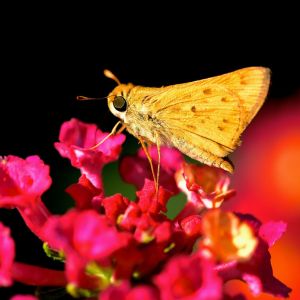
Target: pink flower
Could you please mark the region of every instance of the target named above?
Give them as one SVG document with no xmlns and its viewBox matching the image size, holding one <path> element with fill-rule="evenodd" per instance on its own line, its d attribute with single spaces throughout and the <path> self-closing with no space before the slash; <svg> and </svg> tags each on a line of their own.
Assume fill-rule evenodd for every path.
<svg viewBox="0 0 300 300">
<path fill-rule="evenodd" d="M 72 238 L 74 246 L 78 253 L 87 258 L 91 260 L 100 260 L 105 259 L 109 257 L 117 250 L 126 246 L 131 238 L 131 235 L 126 233 L 118 232 L 115 226 L 111 226 L 105 216 L 102 216 L 93 211 L 85 211 L 79 215 L 76 219 L 74 229 L 73 238 Z"/>
<path fill-rule="evenodd" d="M 70 159 L 72 165 L 80 170 L 82 174 L 86 176 L 95 187 L 101 189 L 102 185 L 101 171 L 104 165 L 117 159 L 121 150 L 121 146 L 125 140 L 125 135 L 121 134 L 111 137 L 95 149 L 88 149 L 94 146 L 106 137 L 109 133 L 104 133 L 94 124 L 83 123 L 76 119 L 72 119 L 69 121 L 62 124 L 59 136 L 59 141 L 54 144 L 61 156 L 65 157 Z"/>
<path fill-rule="evenodd" d="M 154 277 L 154 282 L 159 289 L 162 300 L 167 300 L 180 299 L 184 300 L 203 299 L 222 299 L 222 281 L 214 270 L 214 265 L 210 258 L 199 254 L 195 255 L 188 256 L 182 255 L 171 258 L 163 269 L 161 273 Z"/>
<path fill-rule="evenodd" d="M 141 189 L 143 188 L 145 179 L 154 180 L 151 171 L 150 166 L 143 149 L 139 149 L 139 150 L 136 156 L 128 156 L 124 158 L 121 162 L 120 167 L 120 173 L 123 179 L 127 182 L 135 185 L 139 191 Z M 178 193 L 178 190 L 174 177 L 175 172 L 180 168 L 183 161 L 183 157 L 181 153 L 177 150 L 173 148 L 161 147 L 161 167 L 159 183 L 161 186 L 175 194 Z M 157 168 L 157 163 L 158 159 L 156 146 L 149 147 L 149 151 L 152 158 L 154 166 L 154 170 L 158 169 Z"/>
<path fill-rule="evenodd" d="M 281 221 L 282 222 L 269 222 L 261 225 L 259 229 L 259 236 L 267 243 L 269 247 L 272 247 L 279 238 L 281 238 L 281 237 L 286 230 L 287 226 L 287 224 Z"/>
<path fill-rule="evenodd" d="M 51 179 L 49 175 L 49 167 L 43 163 L 43 161 L 37 156 L 28 156 L 25 160 L 15 156 L 10 155 L 10 156 L 0 159 L 0 206 L 9 208 L 14 207 L 27 207 L 34 204 L 39 198 L 51 185 Z"/>
<path fill-rule="evenodd" d="M 31 156 L 24 159 L 12 155 L 0 159 L 0 207 L 13 208 L 17 207 L 29 229 L 36 234 L 39 238 L 43 240 L 43 235 L 41 229 L 47 219 L 51 214 L 41 200 L 41 195 L 51 186 L 51 179 L 49 175 L 49 167 L 37 156 Z"/>
<path fill-rule="evenodd" d="M 13 240 L 10 235 L 10 229 L 6 227 L 0 222 L 0 287 L 6 286 L 10 286 L 12 283 L 12 270 L 15 254 L 15 245 Z"/>
<path fill-rule="evenodd" d="M 9 286 L 15 281 L 30 285 L 41 286 L 65 286 L 70 295 L 77 297 L 126 300 L 151 299 L 155 300 L 244 299 L 242 295 L 230 296 L 225 294 L 223 288 L 226 282 L 233 279 L 239 279 L 247 283 L 254 295 L 266 292 L 286 298 L 291 290 L 274 277 L 268 250 L 281 236 L 286 229 L 285 222 L 271 222 L 263 225 L 253 216 L 221 211 L 220 205 L 233 194 L 233 190 L 229 190 L 229 177 L 225 171 L 213 168 L 184 163 L 182 155 L 176 150 L 170 148 L 162 147 L 160 186 L 156 192 L 148 161 L 142 149 L 135 157 L 126 157 L 122 162 L 120 168 L 123 179 L 137 186 L 136 199 L 131 201 L 119 193 L 105 198 L 101 172 L 104 165 L 118 158 L 125 138 L 122 134 L 112 137 L 94 149 L 90 149 L 105 137 L 108 133 L 102 133 L 94 124 L 86 124 L 73 119 L 64 123 L 61 129 L 59 141 L 55 146 L 61 155 L 68 158 L 73 166 L 81 170 L 81 176 L 78 182 L 69 186 L 66 190 L 75 201 L 75 207 L 62 215 L 51 215 L 42 202 L 41 196 L 50 186 L 49 168 L 35 155 L 24 160 L 13 155 L 0 160 L 0 207 L 18 209 L 28 227 L 47 244 L 44 249 L 51 258 L 60 258 L 65 264 L 65 271 L 52 270 L 14 261 L 15 250 L 9 229 L 0 223 L 0 285 Z M 167 204 L 171 196 L 177 194 L 180 189 L 187 195 L 187 203 L 184 208 L 173 221 L 168 217 Z M 152 146 L 150 152 L 156 169 L 158 160 L 156 147 Z M 16 295 L 26 300 L 27 295 Z"/>
<path fill-rule="evenodd" d="M 269 293 L 275 296 L 282 297 L 287 297 L 292 289 L 289 288 L 273 276 L 273 272 L 271 264 L 271 257 L 268 248 L 276 242 L 285 230 L 286 226 L 284 222 L 271 222 L 263 225 L 255 218 L 249 215 L 245 215 L 239 214 L 238 216 L 245 222 L 247 222 L 253 229 L 259 240 L 259 243 L 251 257 L 248 261 L 240 262 L 233 262 L 227 265 L 225 264 L 217 267 L 219 273 L 225 281 L 232 279 L 240 279 L 244 281 L 248 284 L 251 291 L 254 295 L 258 295 L 263 292 Z"/>
<path fill-rule="evenodd" d="M 52 270 L 29 265 L 23 263 L 19 263 L 14 261 L 15 255 L 15 245 L 13 240 L 10 236 L 10 230 L 6 227 L 0 223 L 0 286 L 9 286 L 15 281 L 21 282 L 25 284 L 32 285 L 47 286 L 62 286 L 66 284 L 64 273 L 61 271 Z"/>
<path fill-rule="evenodd" d="M 10 300 L 38 300 L 38 298 L 32 295 L 16 295 L 12 297 L 11 296 Z"/>
<path fill-rule="evenodd" d="M 115 255 L 117 251 L 128 246 L 132 238 L 131 234 L 117 231 L 116 227 L 112 225 L 107 217 L 99 214 L 93 210 L 80 211 L 72 210 L 60 217 L 54 216 L 49 219 L 45 227 L 45 232 L 48 237 L 48 241 L 54 249 L 63 251 L 66 258 L 66 273 L 69 283 L 81 288 L 96 288 L 100 285 L 101 279 L 94 276 L 88 275 L 87 268 L 91 262 L 99 263 L 99 266 L 111 268 Z"/>
<path fill-rule="evenodd" d="M 74 252 L 89 260 L 100 260 L 108 258 L 113 252 L 127 245 L 130 239 L 130 235 L 118 231 L 109 221 L 105 216 L 99 214 L 93 210 L 86 210 L 81 212 L 72 210 L 60 217 L 56 216 L 50 218 L 45 227 L 45 231 L 48 237 L 48 241 L 59 250 L 63 250 L 66 254 Z"/>
</svg>

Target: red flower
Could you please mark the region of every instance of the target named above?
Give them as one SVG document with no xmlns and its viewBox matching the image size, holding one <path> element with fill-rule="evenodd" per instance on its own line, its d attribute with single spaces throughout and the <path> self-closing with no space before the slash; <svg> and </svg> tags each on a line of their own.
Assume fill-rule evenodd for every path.
<svg viewBox="0 0 300 300">
<path fill-rule="evenodd" d="M 216 208 L 221 206 L 222 202 L 230 197 L 234 194 L 234 190 L 228 190 L 228 188 L 230 181 L 228 173 L 221 169 L 207 166 L 201 166 L 184 163 L 182 168 L 176 172 L 176 181 L 179 188 L 181 190 L 187 195 L 188 202 L 177 218 L 178 219 L 191 215 L 200 213 L 204 208 Z"/>
<path fill-rule="evenodd" d="M 81 210 L 93 208 L 95 209 L 99 209 L 103 198 L 104 196 L 102 190 L 103 189 L 97 188 L 89 181 L 85 175 L 82 175 L 79 179 L 78 183 L 73 184 L 68 187 L 67 186 L 66 192 L 72 197 L 76 204 L 76 208 Z"/>
<path fill-rule="evenodd" d="M 177 256 L 170 259 L 160 274 L 154 277 L 154 281 L 160 291 L 161 299 L 166 300 L 180 299 L 184 300 L 203 299 L 222 299 L 222 282 L 214 270 L 214 265 L 210 258 L 203 255 L 197 255 L 195 254 L 190 256 Z"/>
<path fill-rule="evenodd" d="M 138 205 L 140 208 L 142 212 L 154 213 L 155 214 L 159 213 L 160 211 L 165 212 L 167 211 L 166 205 L 168 201 L 172 194 L 172 193 L 165 189 L 161 186 L 159 187 L 158 194 L 156 194 L 155 186 L 154 182 L 149 180 L 146 178 L 142 189 L 136 193 L 138 198 Z"/>
<path fill-rule="evenodd" d="M 135 185 L 138 190 L 141 190 L 144 185 L 144 179 L 154 180 L 151 171 L 150 166 L 143 149 L 139 149 L 136 156 L 128 156 L 124 158 L 121 162 L 120 167 L 120 173 L 124 181 Z M 161 168 L 159 182 L 160 186 L 161 186 L 175 194 L 178 193 L 178 190 L 174 177 L 175 172 L 180 168 L 183 161 L 183 157 L 181 153 L 177 150 L 173 148 L 161 147 Z M 156 146 L 153 146 L 148 149 L 152 158 L 154 166 L 154 170 L 158 169 L 157 168 L 157 163 L 158 159 Z"/>
<path fill-rule="evenodd" d="M 70 159 L 72 165 L 80 170 L 91 182 L 96 188 L 102 188 L 102 184 L 101 171 L 104 165 L 117 159 L 120 153 L 122 144 L 125 140 L 125 135 L 121 134 L 111 137 L 95 149 L 88 149 L 94 146 L 106 137 L 109 133 L 104 133 L 94 124 L 83 123 L 76 119 L 72 119 L 69 121 L 62 124 L 59 136 L 59 142 L 55 142 L 55 147 L 62 156 Z"/>
<path fill-rule="evenodd" d="M 141 300 L 139 299 L 148 300 L 159 300 L 158 294 L 156 290 L 152 287 L 145 285 L 140 285 L 136 287 L 131 288 L 129 282 L 126 282 L 126 281 L 121 284 L 116 286 L 112 286 L 99 295 L 99 300 L 116 300 L 114 299 L 123 300 Z"/>
<path fill-rule="evenodd" d="M 135 202 L 131 202 L 128 206 L 124 213 L 121 217 L 119 221 L 119 226 L 123 229 L 129 231 L 134 231 L 142 214 L 140 207 Z"/>
<path fill-rule="evenodd" d="M 13 240 L 10 235 L 10 229 L 6 227 L 0 222 L 0 287 L 3 286 L 10 286 L 12 283 L 12 270 L 15 254 L 15 245 Z"/>
<path fill-rule="evenodd" d="M 180 226 L 187 235 L 191 237 L 200 237 L 200 236 L 202 233 L 202 218 L 198 215 L 192 215 L 185 218 L 180 221 Z"/>
<path fill-rule="evenodd" d="M 104 198 L 102 201 L 102 207 L 104 208 L 106 217 L 113 223 L 115 224 L 118 222 L 118 218 L 122 216 L 125 212 L 130 202 L 128 199 L 120 194 L 115 194 L 115 195 L 108 197 Z"/>
</svg>

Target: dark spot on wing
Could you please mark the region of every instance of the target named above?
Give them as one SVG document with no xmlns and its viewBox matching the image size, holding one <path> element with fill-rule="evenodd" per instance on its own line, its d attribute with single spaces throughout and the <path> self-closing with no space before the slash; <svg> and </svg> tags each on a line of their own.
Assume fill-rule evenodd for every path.
<svg viewBox="0 0 300 300">
<path fill-rule="evenodd" d="M 196 126 L 189 124 L 186 126 L 190 129 L 195 130 L 196 128 Z"/>
<path fill-rule="evenodd" d="M 148 121 L 152 121 L 153 120 L 152 116 L 148 114 L 147 117 Z"/>
<path fill-rule="evenodd" d="M 207 88 L 203 90 L 203 94 L 208 95 L 210 95 L 212 92 L 210 88 Z"/>
<path fill-rule="evenodd" d="M 195 113 L 196 112 L 196 108 L 197 107 L 193 106 L 191 107 L 191 111 Z"/>
</svg>

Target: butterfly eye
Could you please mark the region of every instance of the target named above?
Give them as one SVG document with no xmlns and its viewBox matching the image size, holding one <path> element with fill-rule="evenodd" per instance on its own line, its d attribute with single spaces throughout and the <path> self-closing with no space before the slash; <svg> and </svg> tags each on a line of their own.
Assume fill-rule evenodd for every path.
<svg viewBox="0 0 300 300">
<path fill-rule="evenodd" d="M 113 105 L 115 109 L 121 112 L 122 112 L 126 111 L 127 107 L 127 103 L 123 96 L 115 96 L 114 100 L 113 101 Z"/>
</svg>

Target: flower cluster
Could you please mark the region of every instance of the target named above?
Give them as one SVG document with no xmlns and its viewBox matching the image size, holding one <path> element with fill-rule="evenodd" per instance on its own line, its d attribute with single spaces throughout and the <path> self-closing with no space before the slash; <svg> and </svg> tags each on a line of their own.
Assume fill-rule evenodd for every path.
<svg viewBox="0 0 300 300">
<path fill-rule="evenodd" d="M 72 166 L 80 170 L 81 175 L 78 181 L 67 188 L 66 192 L 74 199 L 74 207 L 63 215 L 53 215 L 42 202 L 42 195 L 51 185 L 49 169 L 37 155 L 24 159 L 14 156 L 8 156 L 0 159 L 0 208 L 17 208 L 29 229 L 43 241 L 46 254 L 64 264 L 64 271 L 51 270 L 15 261 L 15 246 L 9 229 L 0 222 L 0 286 L 9 287 L 16 281 L 29 285 L 66 287 L 67 292 L 74 297 L 129 300 L 146 299 L 168 300 L 175 299 L 189 300 L 196 299 L 244 299 L 243 295 L 227 295 L 224 288 L 226 282 L 237 278 L 247 283 L 254 296 L 264 292 L 283 297 L 288 297 L 290 289 L 273 276 L 269 248 L 281 237 L 287 226 L 282 222 L 271 222 L 263 224 L 253 216 L 222 211 L 221 204 L 233 195 L 234 191 L 229 189 L 229 176 L 223 170 L 186 163 L 178 150 L 162 147 L 161 152 L 160 190 L 156 191 L 147 159 L 142 149 L 134 156 L 123 157 L 120 164 L 120 172 L 123 179 L 137 187 L 136 199 L 128 199 L 121 194 L 106 197 L 102 179 L 103 165 L 118 159 L 125 137 L 122 133 L 111 137 L 96 148 L 91 148 L 108 135 L 95 126 L 74 119 L 62 125 L 59 140 L 54 146 L 62 156 L 69 159 Z M 173 219 L 168 218 L 167 205 L 170 198 L 180 192 L 185 193 L 187 201 L 182 211 Z M 155 166 L 158 158 L 156 147 L 151 147 L 150 152 Z M 12 299 L 35 299 L 35 297 L 18 295 Z"/>
</svg>

